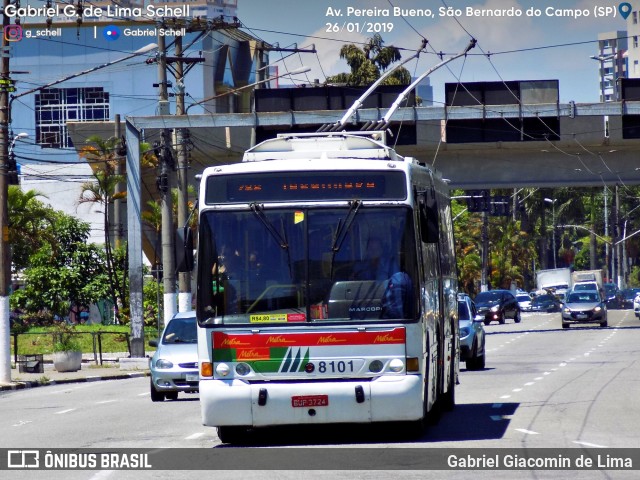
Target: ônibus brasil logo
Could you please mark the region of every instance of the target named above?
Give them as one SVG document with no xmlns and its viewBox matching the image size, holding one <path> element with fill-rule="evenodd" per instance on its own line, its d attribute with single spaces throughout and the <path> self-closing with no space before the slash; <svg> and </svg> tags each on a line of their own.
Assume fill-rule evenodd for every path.
<svg viewBox="0 0 640 480">
<path fill-rule="evenodd" d="M 118 39 L 120 37 L 121 33 L 118 27 L 111 25 L 108 26 L 103 29 L 103 35 L 107 41 L 114 41 Z"/>
</svg>

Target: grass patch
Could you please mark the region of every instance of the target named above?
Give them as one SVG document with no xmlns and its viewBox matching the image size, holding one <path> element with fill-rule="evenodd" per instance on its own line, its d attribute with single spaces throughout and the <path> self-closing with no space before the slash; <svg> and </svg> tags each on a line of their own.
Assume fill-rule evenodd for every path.
<svg viewBox="0 0 640 480">
<path fill-rule="evenodd" d="M 121 352 L 128 352 L 127 336 L 130 336 L 130 327 L 125 325 L 114 325 L 110 326 L 98 325 L 79 325 L 74 327 L 74 336 L 77 340 L 83 353 L 92 353 L 100 350 L 104 353 Z M 49 354 L 53 352 L 53 346 L 55 327 L 32 327 L 26 332 L 17 334 L 18 355 Z M 153 328 L 145 328 L 145 346 L 149 340 L 157 337 L 157 330 Z M 14 355 L 15 341 L 16 336 L 12 335 L 11 344 L 11 355 Z"/>
</svg>

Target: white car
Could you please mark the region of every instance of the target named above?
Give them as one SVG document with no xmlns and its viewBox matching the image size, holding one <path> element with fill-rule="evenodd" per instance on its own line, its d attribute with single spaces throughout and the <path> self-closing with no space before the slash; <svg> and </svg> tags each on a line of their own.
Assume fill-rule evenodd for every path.
<svg viewBox="0 0 640 480">
<path fill-rule="evenodd" d="M 635 297 L 633 303 L 633 305 L 634 313 L 636 317 L 640 318 L 640 293 L 638 293 Z"/>
<path fill-rule="evenodd" d="M 516 295 L 516 299 L 520 307 L 521 311 L 531 311 L 531 300 L 532 300 L 528 293 L 517 293 Z"/>
<path fill-rule="evenodd" d="M 158 349 L 150 360 L 150 370 L 151 374 L 150 385 L 151 400 L 158 403 L 166 399 L 177 400 L 179 392 L 196 393 L 199 389 L 199 377 L 197 347 L 197 328 L 195 311 L 176 313 L 166 325 L 160 339 L 150 341 L 149 345 Z"/>
</svg>

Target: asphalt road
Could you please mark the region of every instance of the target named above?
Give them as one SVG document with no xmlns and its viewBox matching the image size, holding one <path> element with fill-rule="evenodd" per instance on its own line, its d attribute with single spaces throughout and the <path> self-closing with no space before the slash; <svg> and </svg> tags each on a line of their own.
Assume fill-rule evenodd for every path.
<svg viewBox="0 0 640 480">
<path fill-rule="evenodd" d="M 462 369 L 455 410 L 444 414 L 438 424 L 429 428 L 419 441 L 409 441 L 390 428 L 369 428 L 329 429 L 311 432 L 300 429 L 265 432 L 257 441 L 278 446 L 337 446 L 387 448 L 535 448 L 619 448 L 640 446 L 640 358 L 640 323 L 631 310 L 609 311 L 609 327 L 573 326 L 565 331 L 561 327 L 559 314 L 523 314 L 521 323 L 492 324 L 487 327 L 487 367 L 480 372 Z M 181 395 L 177 401 L 150 402 L 148 377 L 127 380 L 61 385 L 0 393 L 0 448 L 212 448 L 220 445 L 214 429 L 201 426 L 198 394 Z M 576 478 L 572 472 L 485 472 L 474 472 L 474 478 Z M 85 472 L 47 472 L 46 478 L 140 478 L 140 472 Z M 469 472 L 422 472 L 393 472 L 392 477 L 415 478 L 469 478 Z M 300 478 L 287 471 L 272 475 L 261 472 L 227 472 L 215 478 Z M 580 478 L 637 478 L 637 472 L 603 471 L 581 472 Z M 389 472 L 352 472 L 343 478 L 389 478 Z M 153 478 L 183 478 L 175 472 L 154 472 Z M 313 478 L 336 478 L 336 472 L 314 472 Z"/>
</svg>

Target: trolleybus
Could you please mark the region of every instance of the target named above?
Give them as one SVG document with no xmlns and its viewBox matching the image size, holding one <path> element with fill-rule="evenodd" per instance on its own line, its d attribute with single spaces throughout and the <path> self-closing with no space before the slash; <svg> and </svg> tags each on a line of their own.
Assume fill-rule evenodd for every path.
<svg viewBox="0 0 640 480">
<path fill-rule="evenodd" d="M 222 442 L 238 442 L 248 429 L 281 425 L 402 422 L 421 431 L 424 421 L 440 409 L 454 407 L 459 358 L 456 267 L 448 185 L 437 172 L 412 158 L 401 156 L 386 144 L 384 131 L 281 134 L 246 151 L 241 163 L 208 167 L 201 177 L 197 258 L 197 303 L 200 405 L 203 425 L 216 427 Z"/>
</svg>

